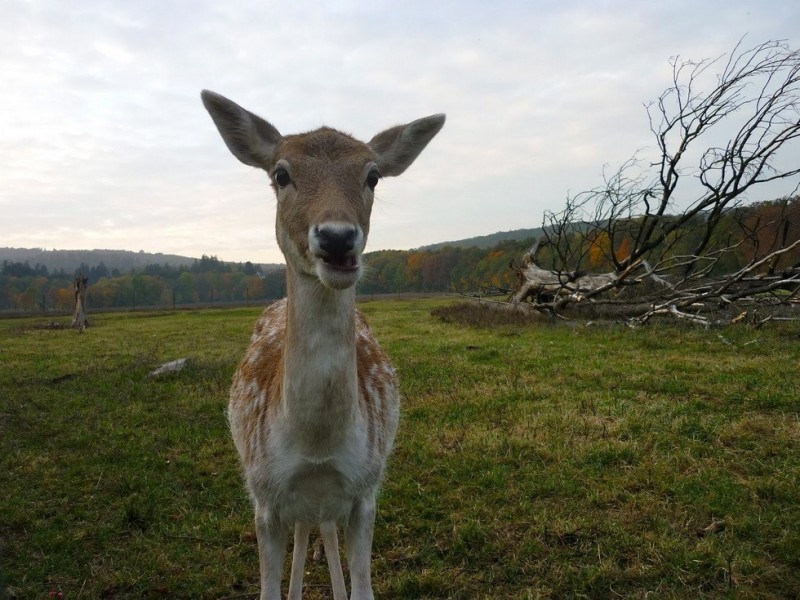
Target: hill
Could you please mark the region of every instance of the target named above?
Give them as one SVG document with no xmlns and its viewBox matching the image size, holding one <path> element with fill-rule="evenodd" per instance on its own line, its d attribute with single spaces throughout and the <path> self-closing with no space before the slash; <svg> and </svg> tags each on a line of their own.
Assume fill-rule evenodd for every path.
<svg viewBox="0 0 800 600">
<path fill-rule="evenodd" d="M 543 229 L 539 228 L 532 228 L 528 229 L 521 229 L 509 231 L 497 232 L 492 234 L 453 241 L 440 242 L 421 247 L 417 249 L 422 251 L 431 250 L 436 250 L 447 246 L 464 248 L 473 247 L 484 249 L 492 248 L 502 241 L 517 241 L 541 237 Z"/>
<path fill-rule="evenodd" d="M 51 272 L 62 270 L 71 274 L 83 264 L 90 268 L 103 264 L 111 271 L 118 270 L 121 274 L 144 268 L 147 264 L 167 265 L 171 267 L 190 266 L 199 258 L 178 255 L 137 251 L 103 249 L 83 250 L 63 250 L 53 249 L 0 247 L 0 264 L 4 261 L 23 263 L 27 262 L 32 267 L 38 264 L 44 266 Z M 458 240 L 441 242 L 420 247 L 415 251 L 432 251 L 447 247 L 490 249 L 504 241 L 519 241 L 541 236 L 542 228 L 533 228 L 496 232 L 491 234 Z M 264 272 L 284 267 L 282 264 L 254 264 Z"/>
<path fill-rule="evenodd" d="M 32 267 L 38 264 L 45 266 L 50 271 L 63 270 L 70 274 L 82 264 L 94 268 L 102 263 L 111 271 L 116 270 L 123 273 L 142 268 L 150 264 L 167 265 L 171 267 L 191 266 L 198 258 L 170 254 L 139 252 L 123 250 L 98 249 L 90 250 L 47 250 L 39 248 L 20 248 L 0 247 L 0 264 L 4 261 L 24 263 L 28 262 Z M 272 264 L 259 265 L 265 271 L 271 270 L 280 266 Z"/>
</svg>

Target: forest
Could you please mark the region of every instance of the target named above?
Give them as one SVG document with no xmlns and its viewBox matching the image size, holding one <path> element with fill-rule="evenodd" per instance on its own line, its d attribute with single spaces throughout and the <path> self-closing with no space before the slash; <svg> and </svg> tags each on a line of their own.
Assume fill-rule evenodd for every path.
<svg viewBox="0 0 800 600">
<path fill-rule="evenodd" d="M 232 263 L 220 261 L 217 257 L 204 255 L 189 265 L 151 264 L 125 272 L 107 268 L 103 262 L 96 265 L 78 264 L 73 271 L 49 270 L 44 265 L 4 260 L 0 272 L 0 310 L 29 312 L 70 311 L 74 306 L 73 281 L 79 271 L 89 277 L 88 304 L 90 309 L 112 308 L 163 307 L 198 304 L 210 305 L 234 302 L 259 303 L 283 297 L 285 293 L 284 269 L 280 268 L 266 270 L 250 262 Z M 364 257 L 366 268 L 357 290 L 364 295 L 421 292 L 452 292 L 471 293 L 489 290 L 510 290 L 517 286 L 519 269 L 524 254 L 536 240 L 503 241 L 490 248 L 448 246 L 430 250 L 384 250 L 368 253 Z M 732 209 L 721 216 L 715 232 L 716 242 L 732 250 L 715 263 L 710 275 L 736 271 L 749 261 L 758 245 L 762 253 L 778 242 L 800 239 L 800 197 L 795 196 Z M 614 261 L 623 260 L 631 245 L 630 235 L 625 235 L 626 227 L 620 225 L 615 236 L 604 235 L 588 224 L 574 223 L 570 235 L 573 246 L 588 248 L 578 266 L 583 271 L 600 273 L 614 267 Z M 678 257 L 695 245 L 703 231 L 692 227 L 690 222 L 678 242 L 671 240 L 670 252 Z M 800 247 L 781 255 L 779 263 L 765 265 L 765 270 L 800 264 Z M 551 266 L 553 248 L 545 248 L 538 254 L 543 266 Z"/>
<path fill-rule="evenodd" d="M 109 268 L 102 262 L 96 265 L 78 264 L 71 272 L 61 269 L 51 271 L 41 264 L 31 265 L 27 262 L 16 262 L 4 260 L 0 269 L 0 310 L 12 310 L 29 312 L 70 311 L 74 306 L 74 280 L 79 272 L 88 277 L 88 309 L 119 307 L 134 308 L 148 306 L 167 306 L 258 301 L 281 297 L 286 293 L 283 269 L 264 270 L 250 263 L 226 263 L 213 256 L 204 255 L 189 265 L 150 264 L 125 272 Z"/>
<path fill-rule="evenodd" d="M 0 310 L 29 312 L 68 311 L 74 307 L 73 281 L 79 272 L 89 277 L 88 304 L 91 309 L 203 304 L 208 305 L 236 302 L 264 302 L 283 297 L 285 293 L 284 268 L 265 270 L 251 263 L 226 263 L 213 256 L 204 256 L 190 265 L 182 266 L 152 264 L 123 273 L 116 269 L 109 270 L 102 262 L 96 265 L 78 264 L 71 273 L 63 269 L 51 271 L 44 265 L 4 260 L 0 269 Z M 433 250 L 408 251 L 390 250 L 367 253 L 364 258 L 366 268 L 357 292 L 364 295 L 414 292 L 442 292 L 458 289 L 473 289 L 484 284 L 510 288 L 514 275 L 508 264 L 523 253 L 533 239 L 515 241 L 504 241 L 489 249 L 450 247 Z"/>
<path fill-rule="evenodd" d="M 800 265 L 800 247 L 789 248 L 800 238 L 800 195 L 775 200 L 736 206 L 712 215 L 708 212 L 699 212 L 694 215 L 664 215 L 653 237 L 661 239 L 642 252 L 640 257 L 652 262 L 662 274 L 676 276 L 688 270 L 706 277 L 724 276 L 738 271 L 753 261 L 769 258 L 760 272 L 765 274 Z M 644 217 L 609 220 L 600 219 L 587 222 L 551 223 L 540 240 L 547 243 L 537 257 L 542 266 L 558 272 L 572 267 L 577 273 L 599 273 L 625 270 L 634 248 L 640 243 L 645 223 Z M 704 254 L 697 256 L 697 248 L 702 248 Z"/>
</svg>

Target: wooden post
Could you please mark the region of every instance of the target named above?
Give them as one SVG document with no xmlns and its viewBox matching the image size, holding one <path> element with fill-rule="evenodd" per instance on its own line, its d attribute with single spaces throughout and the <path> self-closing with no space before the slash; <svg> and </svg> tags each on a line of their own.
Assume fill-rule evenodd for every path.
<svg viewBox="0 0 800 600">
<path fill-rule="evenodd" d="M 88 277 L 79 272 L 74 284 L 75 304 L 75 311 L 72 323 L 72 327 L 83 331 L 89 324 L 86 306 L 86 293 L 88 282 Z"/>
</svg>

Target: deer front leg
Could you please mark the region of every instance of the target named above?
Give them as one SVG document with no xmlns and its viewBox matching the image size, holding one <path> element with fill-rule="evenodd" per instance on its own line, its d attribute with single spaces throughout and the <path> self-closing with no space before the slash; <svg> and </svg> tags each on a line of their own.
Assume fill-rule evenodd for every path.
<svg viewBox="0 0 800 600">
<path fill-rule="evenodd" d="M 293 555 L 289 588 L 288 600 L 301 600 L 302 596 L 302 584 L 310 531 L 310 526 L 300 522 L 295 523 Z"/>
<path fill-rule="evenodd" d="M 255 512 L 256 535 L 258 541 L 261 589 L 260 600 L 281 600 L 281 580 L 288 536 L 288 528 L 280 522 L 267 508 L 257 506 Z"/>
<path fill-rule="evenodd" d="M 351 600 L 374 600 L 371 582 L 371 550 L 376 510 L 374 497 L 357 501 L 352 511 L 345 530 L 346 546 L 351 583 Z"/>
<path fill-rule="evenodd" d="M 333 594 L 334 600 L 347 600 L 347 596 L 340 557 L 338 546 L 336 523 L 331 521 L 320 523 L 320 530 L 331 578 Z"/>
</svg>

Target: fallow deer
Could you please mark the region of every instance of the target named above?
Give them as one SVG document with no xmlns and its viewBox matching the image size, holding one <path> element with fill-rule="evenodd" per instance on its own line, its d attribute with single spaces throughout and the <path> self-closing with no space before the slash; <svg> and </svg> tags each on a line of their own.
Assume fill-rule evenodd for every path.
<svg viewBox="0 0 800 600">
<path fill-rule="evenodd" d="M 233 440 L 241 458 L 244 476 L 254 507 L 260 563 L 261 600 L 281 600 L 281 577 L 289 533 L 294 527 L 294 544 L 288 598 L 299 600 L 311 526 L 319 526 L 330 571 L 334 600 L 344 600 L 347 596 L 338 549 L 337 526 L 343 527 L 351 582 L 351 600 L 373 599 L 370 566 L 377 493 L 393 443 L 399 415 L 399 397 L 396 373 L 356 307 L 355 286 L 362 271 L 362 254 L 367 238 L 375 188 L 380 178 L 402 174 L 444 125 L 445 115 L 435 115 L 378 133 L 368 144 L 328 127 L 301 134 L 282 136 L 273 125 L 218 94 L 203 90 L 201 98 L 228 148 L 241 162 L 267 171 L 277 198 L 276 236 L 286 260 L 287 298 L 267 307 L 257 322 L 250 345 L 233 378 L 228 413 Z"/>
</svg>

